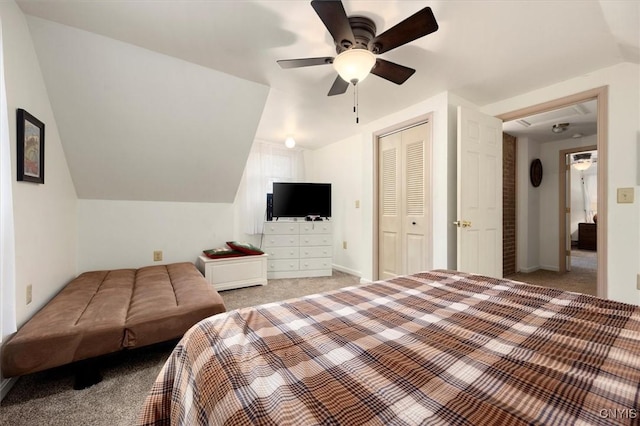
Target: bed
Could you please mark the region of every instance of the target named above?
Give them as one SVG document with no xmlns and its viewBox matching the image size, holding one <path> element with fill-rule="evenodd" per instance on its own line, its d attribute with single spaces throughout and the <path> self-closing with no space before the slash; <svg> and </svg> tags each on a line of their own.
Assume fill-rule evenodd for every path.
<svg viewBox="0 0 640 426">
<path fill-rule="evenodd" d="M 141 425 L 168 424 L 182 425 L 225 424 L 309 425 L 313 424 L 374 425 L 454 424 L 459 425 L 510 425 L 629 424 L 638 422 L 640 405 L 640 307 L 633 305 L 500 279 L 445 270 L 436 270 L 287 301 L 231 311 L 199 322 L 186 333 L 167 361 L 149 393 L 137 422 Z"/>
</svg>

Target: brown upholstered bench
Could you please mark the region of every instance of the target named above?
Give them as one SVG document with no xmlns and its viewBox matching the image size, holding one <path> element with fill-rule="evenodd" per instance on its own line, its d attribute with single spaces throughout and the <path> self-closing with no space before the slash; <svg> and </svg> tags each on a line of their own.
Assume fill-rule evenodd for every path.
<svg viewBox="0 0 640 426">
<path fill-rule="evenodd" d="M 217 292 L 204 278 L 192 263 L 187 262 L 132 269 L 85 272 L 70 282 L 48 303 L 18 330 L 16 334 L 3 346 L 1 368 L 3 377 L 19 376 L 127 349 L 140 347 L 179 338 L 193 325 L 204 318 L 225 311 L 223 300 Z"/>
</svg>

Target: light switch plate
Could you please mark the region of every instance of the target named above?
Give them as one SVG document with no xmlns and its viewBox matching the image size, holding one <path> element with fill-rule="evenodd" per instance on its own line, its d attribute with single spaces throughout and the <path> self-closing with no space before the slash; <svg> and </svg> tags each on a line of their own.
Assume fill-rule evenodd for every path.
<svg viewBox="0 0 640 426">
<path fill-rule="evenodd" d="M 637 289 L 640 290 L 640 273 L 638 273 L 637 276 Z"/>
<path fill-rule="evenodd" d="M 617 191 L 617 202 L 620 203 L 633 203 L 634 201 L 634 188 L 618 188 Z"/>
</svg>

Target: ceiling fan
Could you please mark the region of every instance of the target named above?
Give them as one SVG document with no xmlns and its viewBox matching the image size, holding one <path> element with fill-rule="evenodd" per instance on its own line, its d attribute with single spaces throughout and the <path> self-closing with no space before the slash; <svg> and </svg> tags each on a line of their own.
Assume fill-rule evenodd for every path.
<svg viewBox="0 0 640 426">
<path fill-rule="evenodd" d="M 277 60 L 278 64 L 284 69 L 320 65 L 333 64 L 338 74 L 328 94 L 332 96 L 345 93 L 350 83 L 355 85 L 371 73 L 399 85 L 403 83 L 415 73 L 414 69 L 375 57 L 438 30 L 438 25 L 430 7 L 426 7 L 376 37 L 376 26 L 372 20 L 363 16 L 347 16 L 341 0 L 312 0 L 311 5 L 318 15 L 333 38 L 338 57 L 322 57 L 284 60 Z"/>
</svg>

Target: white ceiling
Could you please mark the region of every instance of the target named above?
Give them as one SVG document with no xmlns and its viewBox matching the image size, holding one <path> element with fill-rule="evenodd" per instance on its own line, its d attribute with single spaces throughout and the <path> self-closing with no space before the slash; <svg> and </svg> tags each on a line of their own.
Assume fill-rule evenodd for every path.
<svg viewBox="0 0 640 426">
<path fill-rule="evenodd" d="M 567 107 L 503 123 L 503 130 L 507 133 L 517 137 L 526 137 L 538 142 L 549 142 L 594 135 L 597 133 L 597 102 L 594 100 Z M 568 124 L 563 132 L 557 133 L 553 132 L 552 127 L 557 124 Z"/>
<path fill-rule="evenodd" d="M 281 143 L 287 135 L 293 135 L 300 146 L 313 149 L 359 133 L 352 110 L 353 98 L 351 89 L 343 96 L 326 97 L 336 75 L 330 65 L 285 70 L 276 65 L 276 60 L 335 55 L 332 39 L 308 1 L 149 0 L 145 1 L 17 0 L 26 15 L 41 18 L 28 20 L 34 40 L 49 92 L 54 87 L 57 95 L 51 95 L 57 120 L 61 109 L 84 103 L 88 112 L 110 99 L 78 93 L 77 80 L 90 70 L 105 86 L 117 87 L 123 72 L 97 73 L 97 66 L 75 67 L 85 56 L 100 67 L 108 66 L 100 58 L 103 45 L 128 44 L 218 73 L 207 83 L 211 99 L 198 107 L 210 108 L 219 114 L 215 129 L 227 122 L 237 126 L 242 106 L 260 109 L 260 90 L 256 89 L 226 112 L 227 97 L 216 99 L 214 92 L 231 82 L 231 87 L 241 79 L 268 88 L 268 95 L 259 119 L 251 124 L 251 115 L 247 116 L 248 129 L 256 128 L 249 141 L 242 136 L 240 156 L 255 139 Z M 359 85 L 360 126 L 448 90 L 480 106 L 523 93 L 621 62 L 640 62 L 640 2 L 627 0 L 507 1 L 386 1 L 380 0 L 366 1 L 344 0 L 347 15 L 366 15 L 374 20 L 380 33 L 426 6 L 431 6 L 440 28 L 437 32 L 381 55 L 386 59 L 418 70 L 404 85 L 399 86 L 372 75 Z M 58 123 L 64 142 L 76 131 L 72 126 Z M 161 126 L 173 119 L 167 111 L 159 111 L 154 119 Z M 66 47 L 70 39 L 84 32 L 95 33 L 83 35 L 72 49 Z M 202 121 L 191 123 L 183 116 L 181 127 L 202 126 Z M 195 82 L 188 95 L 180 98 L 186 104 L 195 95 Z M 143 65 L 136 62 L 116 64 L 124 68 Z M 92 188 L 84 197 L 101 198 Z M 46 21 L 52 21 L 75 29 L 52 25 Z M 72 169 L 76 186 L 80 180 Z M 169 95 L 179 96 L 177 87 Z M 130 193 L 125 199 L 141 197 Z"/>
</svg>

